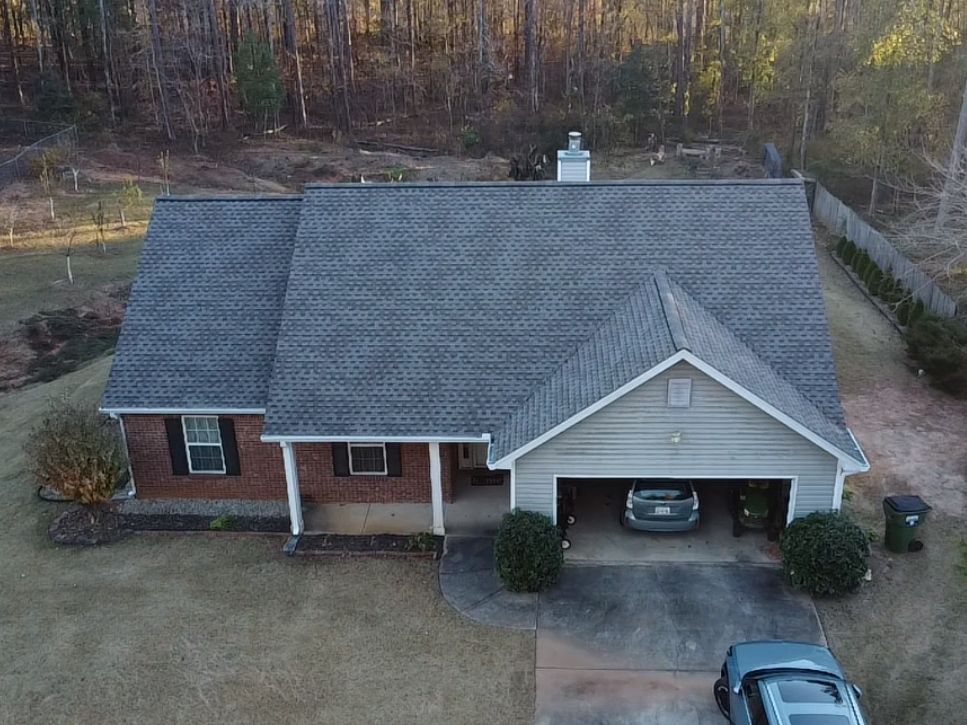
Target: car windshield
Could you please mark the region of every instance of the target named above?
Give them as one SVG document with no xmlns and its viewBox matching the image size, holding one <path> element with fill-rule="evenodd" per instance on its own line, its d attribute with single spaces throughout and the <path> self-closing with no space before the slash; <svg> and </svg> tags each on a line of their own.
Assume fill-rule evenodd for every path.
<svg viewBox="0 0 967 725">
<path fill-rule="evenodd" d="M 688 484 L 669 481 L 658 481 L 652 482 L 640 481 L 635 483 L 634 496 L 638 500 L 657 501 L 682 501 L 691 497 L 691 489 Z"/>
</svg>

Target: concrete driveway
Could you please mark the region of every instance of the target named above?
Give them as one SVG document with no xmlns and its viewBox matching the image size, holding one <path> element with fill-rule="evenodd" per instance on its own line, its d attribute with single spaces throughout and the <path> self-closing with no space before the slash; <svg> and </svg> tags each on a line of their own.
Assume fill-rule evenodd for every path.
<svg viewBox="0 0 967 725">
<path fill-rule="evenodd" d="M 787 589 L 775 567 L 744 564 L 668 564 L 621 566 L 566 566 L 559 582 L 550 592 L 540 595 L 537 609 L 536 722 L 541 725 L 578 723 L 670 725 L 682 723 L 722 725 L 723 721 L 710 694 L 728 646 L 736 641 L 779 638 L 825 643 L 813 602 Z"/>
</svg>

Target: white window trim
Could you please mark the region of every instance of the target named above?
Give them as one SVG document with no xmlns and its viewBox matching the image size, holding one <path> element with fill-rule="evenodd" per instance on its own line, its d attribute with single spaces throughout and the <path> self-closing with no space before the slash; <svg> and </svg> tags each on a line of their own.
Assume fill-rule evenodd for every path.
<svg viewBox="0 0 967 725">
<path fill-rule="evenodd" d="M 690 408 L 692 400 L 692 379 L 689 377 L 674 377 L 667 380 L 667 396 L 666 401 L 667 407 L 674 408 Z M 674 398 L 673 389 L 677 386 L 684 389 L 687 400 L 685 403 L 678 403 L 674 402 Z"/>
<path fill-rule="evenodd" d="M 221 437 L 221 432 L 218 426 L 218 416 L 210 415 L 181 415 L 183 437 L 185 444 L 185 450 L 189 473 L 200 475 L 223 475 L 227 472 L 224 447 Z M 197 419 L 202 418 L 209 419 L 214 418 L 216 421 L 216 429 L 218 432 L 218 446 L 220 450 L 222 463 L 221 470 L 204 470 L 198 471 L 194 470 L 190 453 L 190 446 L 203 446 L 210 447 L 216 445 L 211 443 L 189 443 L 187 435 L 187 429 L 185 423 L 186 419 Z"/>
<path fill-rule="evenodd" d="M 371 442 L 365 443 L 361 442 L 357 443 L 351 442 L 348 445 L 349 470 L 350 475 L 361 476 L 388 476 L 388 463 L 385 442 Z M 382 447 L 383 461 L 383 472 L 365 471 L 354 471 L 353 462 L 353 447 L 369 448 Z"/>
</svg>

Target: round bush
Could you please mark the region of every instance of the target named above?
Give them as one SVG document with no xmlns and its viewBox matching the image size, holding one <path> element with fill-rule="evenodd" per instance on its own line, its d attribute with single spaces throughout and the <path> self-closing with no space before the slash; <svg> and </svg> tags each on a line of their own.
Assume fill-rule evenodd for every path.
<svg viewBox="0 0 967 725">
<path fill-rule="evenodd" d="M 517 592 L 536 592 L 544 589 L 555 582 L 563 564 L 563 553 L 560 533 L 549 517 L 537 513 L 516 509 L 504 516 L 499 528 L 495 542 L 495 559 L 497 574 L 509 590 Z"/>
<path fill-rule="evenodd" d="M 857 248 L 854 242 L 851 240 L 846 239 L 844 246 L 843 252 L 841 256 L 844 262 L 848 265 L 852 263 L 857 253 Z"/>
<path fill-rule="evenodd" d="M 869 541 L 866 533 L 848 517 L 840 513 L 813 513 L 804 518 L 794 520 L 786 529 L 780 543 L 780 552 L 784 574 L 792 586 L 818 596 L 834 596 L 853 591 L 861 584 L 868 569 Z"/>
</svg>

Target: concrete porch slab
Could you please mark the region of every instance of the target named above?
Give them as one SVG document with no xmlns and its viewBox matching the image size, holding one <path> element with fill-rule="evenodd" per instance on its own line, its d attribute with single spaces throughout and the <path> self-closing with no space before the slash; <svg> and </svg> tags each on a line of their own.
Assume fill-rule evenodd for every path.
<svg viewBox="0 0 967 725">
<path fill-rule="evenodd" d="M 432 512 L 429 504 L 311 504 L 306 506 L 304 512 L 304 522 L 307 533 L 360 534 L 412 534 L 432 530 Z"/>
</svg>

